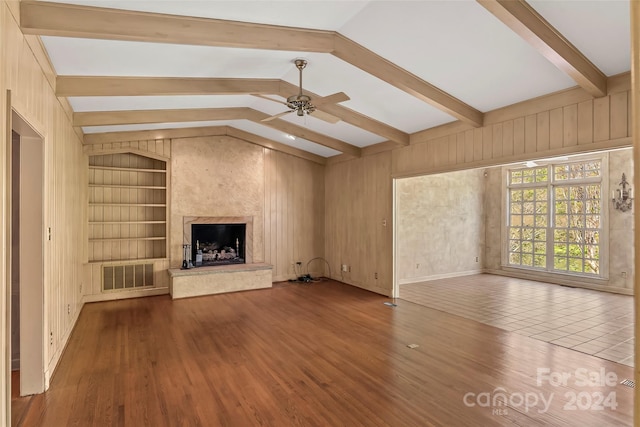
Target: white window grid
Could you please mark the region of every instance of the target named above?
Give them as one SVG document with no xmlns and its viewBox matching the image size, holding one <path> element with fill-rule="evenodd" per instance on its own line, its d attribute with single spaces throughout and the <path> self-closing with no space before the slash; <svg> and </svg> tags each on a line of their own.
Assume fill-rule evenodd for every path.
<svg viewBox="0 0 640 427">
<path fill-rule="evenodd" d="M 511 267 L 533 269 L 543 271 L 593 276 L 602 276 L 602 248 L 601 237 L 603 226 L 602 215 L 602 184 L 603 162 L 601 158 L 576 162 L 560 163 L 508 170 L 507 180 L 507 264 Z M 564 219 L 562 214 L 557 214 L 560 207 L 559 202 L 582 212 L 573 214 L 567 210 L 566 223 L 561 223 Z M 562 245 L 566 249 L 563 257 L 555 253 Z M 568 196 L 558 201 L 558 192 L 566 191 Z"/>
</svg>

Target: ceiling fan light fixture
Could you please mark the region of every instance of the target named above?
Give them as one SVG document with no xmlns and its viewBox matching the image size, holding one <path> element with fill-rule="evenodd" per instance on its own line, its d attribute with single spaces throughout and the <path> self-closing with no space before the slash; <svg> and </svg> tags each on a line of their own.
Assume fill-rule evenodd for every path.
<svg viewBox="0 0 640 427">
<path fill-rule="evenodd" d="M 261 121 L 267 122 L 276 119 L 286 114 L 295 112 L 297 116 L 302 116 L 311 114 L 315 112 L 317 108 L 311 101 L 311 97 L 303 93 L 302 80 L 302 70 L 307 66 L 307 61 L 303 59 L 296 59 L 294 62 L 299 71 L 299 93 L 286 98 L 286 102 L 282 102 L 257 94 L 256 96 L 286 105 L 290 110 L 266 118 Z M 324 97 L 316 98 L 316 105 L 335 104 L 348 100 L 350 98 L 345 94 L 341 92 Z M 330 114 L 319 111 L 317 117 L 322 120 L 332 123 L 337 123 L 340 119 Z"/>
</svg>

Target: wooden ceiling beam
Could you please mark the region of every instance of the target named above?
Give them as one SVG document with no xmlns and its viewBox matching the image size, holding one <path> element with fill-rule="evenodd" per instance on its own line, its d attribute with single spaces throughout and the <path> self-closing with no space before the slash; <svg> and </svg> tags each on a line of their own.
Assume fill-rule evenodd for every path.
<svg viewBox="0 0 640 427">
<path fill-rule="evenodd" d="M 131 124 L 166 123 L 204 121 L 245 119 L 252 111 L 248 108 L 241 107 L 239 108 L 213 108 L 191 109 L 173 109 L 139 110 L 99 111 L 89 112 L 80 112 L 74 113 L 73 122 L 73 126 L 77 126 L 81 127 L 88 126 L 122 125 Z"/>
<path fill-rule="evenodd" d="M 273 128 L 286 133 L 324 146 L 357 157 L 361 157 L 361 149 L 358 147 L 338 139 L 316 132 L 281 119 L 275 119 L 264 123 L 262 120 L 271 116 L 256 110 L 251 110 L 250 113 L 246 118 L 258 124 Z"/>
<path fill-rule="evenodd" d="M 531 45 L 558 68 L 574 79 L 576 83 L 595 97 L 601 97 L 607 95 L 607 77 L 556 29 L 523 0 L 477 0 L 480 4 Z"/>
<path fill-rule="evenodd" d="M 389 139 L 402 145 L 409 145 L 409 134 L 350 109 L 338 104 L 325 104 L 317 108 L 319 110 L 331 114 L 339 118 L 345 122 L 369 132 Z M 299 91 L 298 86 L 285 81 L 281 81 L 278 95 L 286 98 Z M 314 98 L 320 98 L 318 94 L 305 90 L 304 93 Z"/>
<path fill-rule="evenodd" d="M 180 128 L 158 129 L 152 130 L 107 132 L 90 134 L 86 134 L 83 142 L 85 145 L 102 144 L 143 140 L 172 139 L 181 139 L 214 136 L 228 136 L 267 148 L 282 152 L 317 163 L 322 165 L 326 165 L 326 158 L 308 152 L 288 145 L 284 144 L 229 126 L 210 126 L 208 127 Z"/>
<path fill-rule="evenodd" d="M 119 131 L 109 132 L 89 133 L 84 135 L 83 144 L 87 145 L 134 141 L 181 138 L 223 135 L 227 135 L 226 126 L 207 126 L 207 127 L 173 128 L 133 131 Z"/>
<path fill-rule="evenodd" d="M 326 164 L 326 158 L 306 151 L 259 136 L 227 125 L 227 135 L 251 143 L 282 152 L 301 158 L 312 161 L 319 164 L 324 165 Z"/>
<path fill-rule="evenodd" d="M 361 152 L 360 148 L 345 142 L 308 129 L 280 119 L 272 120 L 268 122 L 261 122 L 270 115 L 245 107 L 235 108 L 183 109 L 161 110 L 137 110 L 82 112 L 74 113 L 73 126 L 83 127 L 134 124 L 164 123 L 246 119 L 310 141 L 333 149 L 338 151 L 360 157 Z"/>
<path fill-rule="evenodd" d="M 277 79 L 207 78 L 121 77 L 103 76 L 56 76 L 56 97 L 111 96 L 145 96 L 168 95 L 221 95 L 257 93 L 262 94 L 272 94 L 278 92 L 281 80 Z"/>
<path fill-rule="evenodd" d="M 403 69 L 353 41 L 339 34 L 336 35 L 335 48 L 333 55 L 388 83 L 457 118 L 476 127 L 483 126 L 483 113 L 477 110 L 445 92 Z"/>
<path fill-rule="evenodd" d="M 132 77 L 92 76 L 58 76 L 56 82 L 56 95 L 60 97 L 107 96 L 142 96 L 175 95 L 240 94 L 277 94 L 285 98 L 298 92 L 298 87 L 288 82 L 278 79 L 184 78 Z M 406 133 L 345 107 L 335 104 L 324 105 L 319 109 L 334 115 L 345 122 L 403 145 L 409 145 L 409 135 Z M 304 92 L 317 99 L 321 96 L 308 91 Z"/>
<path fill-rule="evenodd" d="M 20 2 L 21 29 L 24 34 L 151 42 L 277 50 L 290 51 L 329 52 L 333 49 L 333 32 L 213 19 L 171 15 L 67 4 L 25 0 Z"/>
</svg>

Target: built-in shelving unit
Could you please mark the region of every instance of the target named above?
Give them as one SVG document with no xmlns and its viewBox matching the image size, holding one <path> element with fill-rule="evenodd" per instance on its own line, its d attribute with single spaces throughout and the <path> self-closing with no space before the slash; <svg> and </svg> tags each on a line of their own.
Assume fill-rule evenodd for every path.
<svg viewBox="0 0 640 427">
<path fill-rule="evenodd" d="M 89 262 L 146 260 L 167 258 L 167 175 L 166 162 L 132 153 L 120 153 L 89 156 Z"/>
</svg>

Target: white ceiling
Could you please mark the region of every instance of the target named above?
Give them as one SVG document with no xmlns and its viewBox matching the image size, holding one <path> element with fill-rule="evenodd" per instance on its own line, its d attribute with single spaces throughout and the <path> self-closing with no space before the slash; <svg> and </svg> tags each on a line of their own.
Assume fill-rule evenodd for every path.
<svg viewBox="0 0 640 427">
<path fill-rule="evenodd" d="M 64 1 L 76 4 L 336 31 L 478 110 L 484 112 L 575 86 L 575 81 L 557 68 L 519 36 L 478 3 L 470 0 L 458 1 L 173 1 L 104 0 L 100 1 Z M 456 118 L 330 54 L 201 46 L 42 36 L 43 43 L 58 75 L 182 77 L 272 78 L 298 85 L 298 73 L 291 61 L 299 56 L 309 61 L 303 80 L 304 88 L 321 96 L 344 91 L 351 99 L 341 105 L 409 134 L 450 122 Z M 572 43 L 608 77 L 630 70 L 629 5 L 628 0 L 570 1 L 529 0 L 529 4 Z M 118 110 L 247 107 L 272 115 L 284 111 L 284 106 L 248 95 L 203 95 L 199 96 L 71 97 L 70 102 L 75 112 Z M 290 140 L 284 133 L 248 120 L 124 125 L 83 127 L 85 133 L 182 127 L 228 125 L 327 157 L 340 152 L 303 139 Z M 330 124 L 309 116 L 299 117 L 292 113 L 282 119 L 359 147 L 365 147 L 387 139 L 344 122 Z"/>
</svg>

